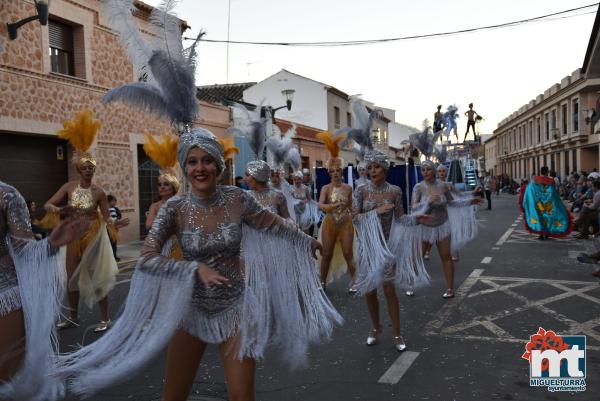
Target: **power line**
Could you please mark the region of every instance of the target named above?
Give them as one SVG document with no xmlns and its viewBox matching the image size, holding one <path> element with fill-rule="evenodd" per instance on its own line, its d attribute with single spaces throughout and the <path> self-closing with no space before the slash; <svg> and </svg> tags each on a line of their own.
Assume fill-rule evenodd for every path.
<svg viewBox="0 0 600 401">
<path fill-rule="evenodd" d="M 595 11 L 573 15 L 563 16 L 566 14 L 598 6 L 600 2 L 588 5 L 574 8 L 562 11 L 531 18 L 480 27 L 463 29 L 459 30 L 435 33 L 390 38 L 346 41 L 328 41 L 306 42 L 270 42 L 248 41 L 225 40 L 209 39 L 202 39 L 203 42 L 217 43 L 236 44 L 279 46 L 299 46 L 308 47 L 313 46 L 317 47 L 348 46 L 366 45 L 371 44 L 410 40 L 441 37 L 474 32 L 515 26 L 528 23 L 549 21 L 559 19 L 570 18 L 595 13 Z M 184 37 L 183 40 L 193 40 L 193 38 Z"/>
</svg>

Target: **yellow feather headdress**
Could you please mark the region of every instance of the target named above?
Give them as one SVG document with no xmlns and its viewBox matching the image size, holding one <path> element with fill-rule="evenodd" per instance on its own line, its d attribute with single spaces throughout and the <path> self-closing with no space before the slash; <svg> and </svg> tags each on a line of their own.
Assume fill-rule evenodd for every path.
<svg viewBox="0 0 600 401">
<path fill-rule="evenodd" d="M 239 154 L 240 150 L 239 148 L 235 146 L 235 138 L 232 136 L 228 137 L 226 137 L 218 140 L 221 145 L 223 146 L 224 150 L 224 159 L 227 160 L 232 160 L 234 156 L 234 155 Z"/>
<path fill-rule="evenodd" d="M 63 129 L 57 132 L 58 137 L 69 141 L 76 150 L 75 159 L 77 165 L 81 165 L 87 161 L 96 166 L 97 162 L 95 158 L 88 152 L 94 141 L 96 134 L 101 127 L 100 121 L 93 121 L 93 112 L 89 109 L 83 109 L 78 112 L 73 120 L 67 120 L 63 122 Z"/>
<path fill-rule="evenodd" d="M 179 142 L 179 138 L 171 135 L 161 135 L 162 140 L 159 143 L 151 134 L 146 133 L 147 142 L 144 144 L 143 148 L 146 154 L 163 170 L 158 180 L 165 180 L 170 183 L 176 193 L 179 191 L 180 185 L 179 181 L 172 170 L 177 163 L 177 149 Z"/>
<path fill-rule="evenodd" d="M 343 168 L 344 163 L 343 159 L 339 156 L 340 150 L 340 146 L 341 142 L 345 139 L 345 135 L 341 134 L 339 135 L 335 135 L 328 131 L 324 131 L 317 134 L 316 137 L 322 140 L 331 156 L 331 157 L 326 164 L 328 169 L 331 169 L 334 165 L 338 165 Z"/>
</svg>

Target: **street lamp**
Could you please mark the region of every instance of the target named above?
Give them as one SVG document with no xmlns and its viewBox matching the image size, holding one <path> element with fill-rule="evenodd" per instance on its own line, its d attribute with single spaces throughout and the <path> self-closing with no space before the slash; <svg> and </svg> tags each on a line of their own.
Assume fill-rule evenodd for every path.
<svg viewBox="0 0 600 401">
<path fill-rule="evenodd" d="M 275 112 L 286 107 L 288 111 L 291 110 L 293 98 L 295 91 L 294 89 L 285 89 L 281 91 L 282 95 L 286 98 L 286 105 L 280 107 L 274 108 L 271 106 L 263 106 L 261 109 L 261 117 L 267 117 L 267 112 L 270 116 L 273 124 L 275 124 Z"/>
<path fill-rule="evenodd" d="M 35 5 L 37 13 L 37 15 L 31 16 L 23 19 L 14 23 L 7 23 L 7 27 L 10 40 L 14 40 L 17 38 L 18 30 L 21 26 L 35 20 L 39 20 L 41 25 L 47 25 L 49 12 L 49 0 L 34 0 Z"/>
</svg>

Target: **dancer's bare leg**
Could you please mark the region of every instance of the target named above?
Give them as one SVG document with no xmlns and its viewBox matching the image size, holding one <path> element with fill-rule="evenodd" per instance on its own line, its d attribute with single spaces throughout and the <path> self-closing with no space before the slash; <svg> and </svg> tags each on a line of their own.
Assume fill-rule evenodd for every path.
<svg viewBox="0 0 600 401">
<path fill-rule="evenodd" d="M 22 361 L 25 351 L 25 329 L 24 318 L 21 308 L 0 318 L 0 383 L 9 380 L 17 371 Z"/>
<path fill-rule="evenodd" d="M 200 340 L 181 330 L 177 330 L 171 340 L 168 348 L 165 379 L 165 386 L 163 396 L 163 401 L 186 401 L 191 390 L 196 374 L 197 369 L 207 345 Z"/>
<path fill-rule="evenodd" d="M 373 328 L 379 330 L 380 325 L 379 312 L 379 305 L 377 295 L 377 290 L 374 290 L 368 293 L 367 293 L 365 297 Z"/>
<path fill-rule="evenodd" d="M 228 340 L 219 346 L 219 353 L 223 362 L 225 378 L 226 379 L 229 398 L 230 401 L 255 401 L 255 360 L 250 358 L 245 358 L 241 360 L 236 357 L 235 346 L 238 342 L 237 336 Z"/>
<path fill-rule="evenodd" d="M 339 234 L 343 255 L 348 267 L 350 273 L 353 280 L 355 279 L 356 267 L 353 256 L 354 227 L 351 223 L 347 223 L 341 228 L 341 232 Z"/>
<path fill-rule="evenodd" d="M 425 255 L 429 256 L 430 251 L 432 246 L 429 242 L 425 241 L 423 241 L 423 255 Z"/>
<path fill-rule="evenodd" d="M 108 303 L 108 295 L 98 302 L 98 303 L 100 310 L 101 320 L 106 322 L 109 320 Z"/>
<path fill-rule="evenodd" d="M 321 227 L 322 232 L 321 237 L 323 248 L 323 252 L 320 265 L 320 279 L 321 283 L 326 283 L 328 275 L 336 241 L 336 232 L 334 227 L 327 217 Z"/>
<path fill-rule="evenodd" d="M 400 335 L 400 314 L 399 301 L 393 284 L 387 283 L 383 285 L 383 287 L 388 309 L 388 313 L 390 317 L 392 325 L 392 335 L 395 337 Z"/>
<path fill-rule="evenodd" d="M 454 291 L 454 264 L 452 260 L 451 251 L 450 238 L 448 237 L 438 242 L 437 243 L 438 253 L 442 262 L 445 277 L 447 285 L 447 289 Z"/>
<path fill-rule="evenodd" d="M 80 262 L 75 245 L 68 245 L 66 252 L 66 266 L 68 283 L 70 283 L 71 278 L 72 278 L 79 263 Z M 67 295 L 70 309 L 70 312 L 69 312 L 71 320 L 77 320 L 78 318 L 79 295 L 79 291 L 72 291 L 68 289 Z"/>
</svg>

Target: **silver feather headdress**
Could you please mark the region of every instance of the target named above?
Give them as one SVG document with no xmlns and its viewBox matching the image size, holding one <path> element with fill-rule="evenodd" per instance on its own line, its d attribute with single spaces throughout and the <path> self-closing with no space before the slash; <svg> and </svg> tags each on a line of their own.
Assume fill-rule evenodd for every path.
<svg viewBox="0 0 600 401">
<path fill-rule="evenodd" d="M 288 154 L 292 148 L 292 140 L 296 133 L 296 125 L 293 125 L 282 135 L 278 127 L 274 125 L 273 128 L 274 132 L 273 136 L 268 139 L 266 145 L 272 156 L 273 162 L 273 170 L 281 171 L 284 167 L 284 165 L 288 157 Z"/>
<path fill-rule="evenodd" d="M 382 117 L 383 113 L 380 109 L 375 109 L 369 112 L 361 99 L 352 99 L 351 104 L 353 118 L 352 127 L 340 130 L 337 132 L 346 134 L 346 138 L 340 146 L 345 147 L 348 143 L 352 139 L 358 147 L 355 146 L 358 158 L 362 162 L 364 162 L 365 168 L 372 163 L 376 163 L 386 169 L 389 168 L 389 159 L 386 154 L 378 150 L 374 149 L 371 134 L 374 119 Z"/>
<path fill-rule="evenodd" d="M 135 82 L 110 90 L 102 99 L 103 103 L 121 101 L 168 119 L 178 130 L 181 136 L 178 159 L 183 169 L 186 155 L 182 155 L 182 150 L 198 147 L 210 153 L 215 159 L 222 172 L 223 149 L 213 134 L 206 130 L 191 127 L 198 114 L 199 109 L 196 97 L 195 77 L 196 57 L 196 46 L 203 35 L 202 31 L 189 48 L 183 48 L 181 34 L 181 21 L 173 13 L 177 0 L 165 0 L 152 11 L 150 20 L 156 31 L 156 37 L 151 41 L 144 40 L 131 13 L 136 9 L 133 0 L 104 0 L 104 4 L 110 26 L 118 32 L 121 41 L 138 74 L 145 72 L 145 82 Z"/>
<path fill-rule="evenodd" d="M 181 37 L 181 21 L 172 14 L 177 1 L 173 0 L 164 1 L 152 11 L 150 21 L 157 30 L 157 38 L 151 42 L 147 42 L 143 39 L 131 14 L 135 8 L 132 0 L 108 0 L 104 2 L 108 15 L 109 25 L 119 33 L 120 40 L 139 75 L 145 70 L 147 82 L 135 82 L 110 90 L 103 98 L 104 103 L 122 101 L 139 107 L 162 117 L 167 117 L 174 125 L 192 124 L 198 113 L 195 82 L 196 47 L 203 34 L 202 31 L 188 49 L 183 48 Z"/>
<path fill-rule="evenodd" d="M 441 134 L 441 132 L 434 133 L 426 118 L 423 122 L 423 127 L 422 131 L 410 135 L 409 138 L 410 143 L 424 155 L 428 158 L 433 154 L 434 150 L 434 146 L 437 140 Z"/>
<path fill-rule="evenodd" d="M 433 153 L 439 163 L 443 163 L 446 161 L 447 157 L 447 146 L 445 145 L 439 145 L 439 144 L 434 146 L 434 150 Z"/>
<path fill-rule="evenodd" d="M 236 113 L 236 127 L 229 128 L 225 131 L 238 137 L 246 139 L 254 156 L 254 160 L 249 162 L 246 167 L 247 172 L 255 179 L 260 182 L 268 182 L 270 174 L 270 167 L 265 161 L 261 160 L 266 144 L 266 126 L 268 119 L 261 116 L 261 112 L 262 104 L 257 106 L 255 110 L 249 110 L 241 104 L 234 103 L 232 107 Z"/>
<path fill-rule="evenodd" d="M 290 165 L 295 173 L 296 172 L 300 171 L 301 165 L 301 158 L 300 153 L 297 147 L 293 145 L 292 145 L 290 149 L 287 154 L 287 156 L 285 161 L 290 164 Z"/>
</svg>

